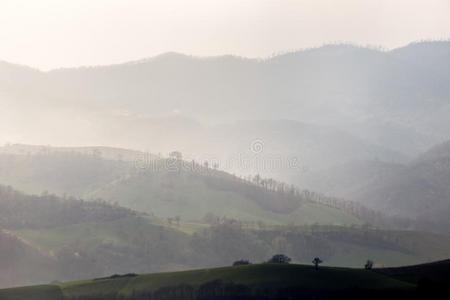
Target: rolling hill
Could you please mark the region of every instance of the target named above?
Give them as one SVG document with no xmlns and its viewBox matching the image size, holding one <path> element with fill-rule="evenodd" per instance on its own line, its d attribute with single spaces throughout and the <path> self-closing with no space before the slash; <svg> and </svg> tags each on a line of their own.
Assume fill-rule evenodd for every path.
<svg viewBox="0 0 450 300">
<path fill-rule="evenodd" d="M 46 151 L 40 152 L 32 147 L 33 152 L 23 150 L 23 145 L 19 154 L 15 146 L 9 153 L 6 147 L 0 155 L 0 183 L 13 186 L 28 193 L 40 194 L 45 191 L 63 195 L 93 199 L 100 198 L 109 202 L 116 202 L 123 206 L 165 218 L 179 216 L 185 220 L 201 220 L 207 213 L 249 221 L 263 221 L 268 223 L 281 224 L 288 222 L 296 224 L 360 224 L 364 222 L 359 217 L 340 209 L 321 204 L 305 193 L 289 194 L 290 186 L 284 185 L 285 192 L 273 191 L 233 175 L 197 163 L 160 158 L 143 153 L 135 160 L 116 159 L 103 158 L 101 149 L 94 153 L 82 152 L 75 150 L 69 151 L 56 148 L 45 147 Z"/>
<path fill-rule="evenodd" d="M 145 219 L 142 213 L 137 213 L 125 208 L 97 201 L 92 202 L 71 198 L 62 198 L 52 195 L 37 196 L 20 193 L 9 187 L 0 186 L 0 225 L 1 249 L 0 264 L 3 270 L 0 282 L 1 287 L 52 281 L 58 278 L 66 280 L 105 274 L 112 270 L 117 271 L 132 269 L 147 271 L 168 269 L 170 262 L 177 263 L 175 257 L 182 257 L 181 253 L 175 255 L 170 247 L 181 247 L 187 240 L 184 233 L 156 224 L 156 220 Z M 158 259 L 150 264 L 145 263 L 150 254 L 159 255 Z"/>
<path fill-rule="evenodd" d="M 410 231 L 383 230 L 367 227 L 354 226 L 350 227 L 309 225 L 305 226 L 276 226 L 265 223 L 242 222 L 238 220 L 221 218 L 211 214 L 202 224 L 187 222 L 183 219 L 172 222 L 103 202 L 93 202 L 70 198 L 62 198 L 52 195 L 32 196 L 15 191 L 7 187 L 0 187 L 0 211 L 1 245 L 0 266 L 5 270 L 4 277 L 0 277 L 0 286 L 4 287 L 49 282 L 55 280 L 72 280 L 89 277 L 100 277 L 115 273 L 172 271 L 226 265 L 235 260 L 243 257 L 258 262 L 277 252 L 285 253 L 298 262 L 306 262 L 318 254 L 330 265 L 341 266 L 361 266 L 368 256 L 380 266 L 396 266 L 441 259 L 450 256 L 450 241 L 446 236 Z M 49 272 L 41 272 L 42 268 Z"/>
<path fill-rule="evenodd" d="M 317 271 L 311 266 L 275 264 L 266 264 L 188 271 L 183 272 L 140 275 L 132 274 L 74 282 L 70 282 L 51 285 L 0 290 L 0 297 L 5 300 L 17 300 L 32 296 L 34 300 L 79 299 L 104 299 L 104 297 L 126 299 L 167 299 L 228 299 L 242 298 L 249 299 L 291 299 L 300 297 L 304 299 L 362 299 L 380 299 L 422 299 L 426 296 L 437 295 L 439 290 L 443 288 L 442 282 L 448 282 L 448 277 L 442 277 L 443 273 L 439 273 L 440 285 L 430 289 L 422 284 L 410 282 L 395 274 L 420 274 L 420 269 L 429 268 L 428 273 L 434 269 L 440 269 L 445 262 L 441 262 L 433 265 L 401 268 L 386 270 L 381 269 L 372 271 L 356 269 L 322 267 Z"/>
<path fill-rule="evenodd" d="M 398 268 L 384 268 L 376 271 L 398 279 L 404 281 L 416 284 L 418 284 L 425 279 L 428 281 L 427 284 L 433 283 L 442 284 L 448 283 L 449 279 L 450 269 L 450 260 L 445 260 L 443 261 L 435 262 Z"/>
</svg>

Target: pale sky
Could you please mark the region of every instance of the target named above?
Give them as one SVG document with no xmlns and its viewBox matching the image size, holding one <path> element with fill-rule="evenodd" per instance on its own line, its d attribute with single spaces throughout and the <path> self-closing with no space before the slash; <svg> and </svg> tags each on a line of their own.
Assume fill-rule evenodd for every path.
<svg viewBox="0 0 450 300">
<path fill-rule="evenodd" d="M 191 0 L 163 0 L 159 1 L 143 0 L 0 0 L 0 60 L 28 65 L 42 69 L 87 65 L 103 65 L 140 59 L 171 51 L 202 56 L 232 54 L 250 57 L 265 57 L 275 53 L 295 50 L 338 41 L 346 41 L 364 45 L 368 44 L 394 48 L 422 39 L 450 39 L 450 0 Z"/>
</svg>

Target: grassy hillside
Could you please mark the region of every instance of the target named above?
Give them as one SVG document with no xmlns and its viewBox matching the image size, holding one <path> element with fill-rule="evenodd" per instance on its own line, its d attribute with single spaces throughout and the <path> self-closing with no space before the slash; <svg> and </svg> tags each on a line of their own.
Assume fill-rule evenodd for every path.
<svg viewBox="0 0 450 300">
<path fill-rule="evenodd" d="M 332 266 L 361 266 L 368 257 L 381 266 L 403 265 L 441 259 L 450 256 L 450 243 L 447 237 L 418 232 L 377 230 L 368 226 L 361 226 L 362 220 L 350 212 L 317 202 L 317 194 L 298 191 L 283 183 L 258 178 L 257 183 L 212 168 L 170 159 L 159 159 L 143 168 L 135 168 L 125 160 L 104 159 L 97 153 L 82 153 L 60 150 L 41 154 L 5 154 L 1 176 L 14 181 L 26 189 L 31 182 L 37 187 L 60 191 L 69 188 L 78 194 L 91 195 L 92 199 L 98 197 L 149 213 L 143 214 L 106 202 L 96 201 L 92 202 L 44 193 L 40 196 L 28 195 L 4 186 L 0 186 L 0 225 L 23 244 L 51 259 L 55 269 L 49 276 L 32 271 L 27 274 L 12 268 L 18 275 L 12 281 L 6 277 L 0 282 L 2 286 L 46 282 L 58 278 L 62 280 L 104 276 L 113 273 L 172 271 L 226 265 L 239 258 L 246 258 L 259 263 L 277 252 L 285 253 L 298 262 L 308 262 L 317 254 Z M 12 251 L 5 251 L 0 262 L 6 264 L 15 259 Z M 41 261 L 33 255 L 30 266 Z"/>
<path fill-rule="evenodd" d="M 257 265 L 188 271 L 172 273 L 165 273 L 98 279 L 58 284 L 51 286 L 39 286 L 34 288 L 23 288 L 0 290 L 0 299 L 5 300 L 23 299 L 21 295 L 31 294 L 32 289 L 36 290 L 32 300 L 59 300 L 62 294 L 64 299 L 76 299 L 84 297 L 92 297 L 90 299 L 98 299 L 102 296 L 112 298 L 120 296 L 124 299 L 139 299 L 140 295 L 149 294 L 155 295 L 169 293 L 170 288 L 183 287 L 187 289 L 192 288 L 195 294 L 206 292 L 207 287 L 220 288 L 227 285 L 235 287 L 236 291 L 251 295 L 263 294 L 267 295 L 269 299 L 276 298 L 276 292 L 293 293 L 309 295 L 325 295 L 329 293 L 344 294 L 348 292 L 350 296 L 353 290 L 358 289 L 362 292 L 411 292 L 415 291 L 415 285 L 405 282 L 371 271 L 352 269 L 323 267 L 316 271 L 312 266 L 294 265 L 264 264 Z"/>
<path fill-rule="evenodd" d="M 427 280 L 429 282 L 439 283 L 441 284 L 450 282 L 450 260 L 446 260 L 444 261 L 436 262 L 418 265 L 408 266 L 400 268 L 386 268 L 378 270 L 378 272 L 398 279 L 404 281 L 416 284 L 420 284 L 422 280 Z"/>
<path fill-rule="evenodd" d="M 63 295 L 62 290 L 58 287 L 54 285 L 42 285 L 40 286 L 34 286 L 19 288 L 0 290 L 0 299 L 9 300 L 22 300 L 26 299 L 33 300 L 59 300 L 63 299 Z"/>
<path fill-rule="evenodd" d="M 225 173 L 212 170 L 200 169 L 199 172 L 182 171 L 176 172 L 161 170 L 157 172 L 148 171 L 136 173 L 92 192 L 90 197 L 107 199 L 133 209 L 150 213 L 163 217 L 172 217 L 178 215 L 186 220 L 201 220 L 209 213 L 220 216 L 248 221 L 262 221 L 274 224 L 280 224 L 293 223 L 298 225 L 319 223 L 324 224 L 339 224 L 343 225 L 362 224 L 362 220 L 346 212 L 317 203 L 301 197 L 294 199 L 283 199 L 283 195 L 266 190 Z"/>
<path fill-rule="evenodd" d="M 142 156 L 134 160 L 130 158 L 134 152 L 125 159 L 111 159 L 111 155 L 129 153 L 124 150 L 112 149 L 103 157 L 101 148 L 94 148 L 93 153 L 86 152 L 86 148 L 76 149 L 43 148 L 42 153 L 33 146 L 29 148 L 23 145 L 19 147 L 6 147 L 0 155 L 0 183 L 7 184 L 26 192 L 39 194 L 45 191 L 58 194 L 92 199 L 101 198 L 109 202 L 116 202 L 123 206 L 144 212 L 151 213 L 164 218 L 179 216 L 184 220 L 200 220 L 209 212 L 221 217 L 234 218 L 249 221 L 262 221 L 274 224 L 336 224 L 341 225 L 362 224 L 364 221 L 350 213 L 315 202 L 304 195 L 290 195 L 269 190 L 227 173 L 195 164 L 167 159 L 156 159 L 152 156 Z"/>
<path fill-rule="evenodd" d="M 450 242 L 448 237 L 418 232 L 379 230 L 367 226 L 345 227 L 341 226 L 297 225 L 293 222 L 288 226 L 249 220 L 243 221 L 211 214 L 201 223 L 188 222 L 182 217 L 179 223 L 175 218 L 170 224 L 166 219 L 143 214 L 103 202 L 92 202 L 69 198 L 62 198 L 52 195 L 33 196 L 24 194 L 7 187 L 0 187 L 0 226 L 8 230 L 11 239 L 6 239 L 2 246 L 6 247 L 0 257 L 0 265 L 8 266 L 9 273 L 0 279 L 0 286 L 11 286 L 29 283 L 42 283 L 58 278 L 64 280 L 103 276 L 113 273 L 170 271 L 226 265 L 239 258 L 246 258 L 256 262 L 261 262 L 274 253 L 285 253 L 298 262 L 309 262 L 313 256 L 320 255 L 329 265 L 342 266 L 361 266 L 369 257 L 381 266 L 403 265 L 440 259 L 450 256 Z M 243 195 L 253 208 L 272 216 L 291 216 L 299 212 L 306 213 L 302 221 L 312 221 L 323 213 L 329 221 L 330 212 L 343 214 L 342 211 L 282 193 L 264 189 L 227 174 L 218 172 L 221 177 L 187 174 L 183 172 L 166 175 L 175 177 L 175 182 L 204 180 L 212 190 Z M 24 250 L 22 260 L 27 264 L 11 263 L 18 261 L 14 245 L 18 242 Z M 38 266 L 47 261 L 52 266 L 51 272 L 40 273 Z M 147 190 L 143 180 L 140 191 L 147 191 L 151 196 L 152 189 Z M 312 219 L 306 214 L 315 214 Z"/>
<path fill-rule="evenodd" d="M 100 202 L 92 202 L 69 198 L 62 198 L 52 195 L 37 196 L 24 194 L 9 187 L 0 186 L 0 268 L 0 287 L 46 282 L 59 278 L 65 280 L 103 275 L 112 272 L 121 272 L 131 270 L 144 272 L 186 268 L 185 256 L 180 249 L 187 248 L 188 236 L 182 232 L 162 226 L 162 222 L 154 218 L 149 219 L 141 214 L 122 207 Z M 152 255 L 158 259 L 151 259 Z"/>
<path fill-rule="evenodd" d="M 285 253 L 298 262 L 309 262 L 313 256 L 320 255 L 329 265 L 361 267 L 367 258 L 374 260 L 377 266 L 400 266 L 450 257 L 450 240 L 446 237 L 418 232 L 386 231 L 363 228 L 353 228 L 309 226 L 305 227 L 251 228 L 231 220 L 218 224 L 203 224 L 193 231 L 192 224 L 168 224 L 162 220 L 132 217 L 112 221 L 84 223 L 50 228 L 13 230 L 14 234 L 34 246 L 60 258 L 59 264 L 66 267 L 65 278 L 78 278 L 93 274 L 100 276 L 112 273 L 142 272 L 174 270 L 225 265 L 238 258 L 246 258 L 256 262 L 264 261 L 271 254 L 279 252 Z"/>
</svg>

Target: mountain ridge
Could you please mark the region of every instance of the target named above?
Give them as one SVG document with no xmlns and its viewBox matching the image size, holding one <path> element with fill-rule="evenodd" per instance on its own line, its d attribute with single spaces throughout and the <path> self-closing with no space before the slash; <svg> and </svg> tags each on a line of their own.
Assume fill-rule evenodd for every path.
<svg viewBox="0 0 450 300">
<path fill-rule="evenodd" d="M 351 49 L 363 49 L 371 52 L 392 53 L 400 52 L 410 48 L 425 48 L 431 45 L 436 46 L 447 46 L 450 44 L 450 40 L 427 40 L 425 41 L 413 41 L 402 46 L 390 49 L 384 49 L 382 46 L 357 44 L 344 42 L 340 43 L 326 43 L 320 46 L 304 48 L 276 53 L 263 57 L 249 57 L 231 53 L 229 54 L 207 55 L 197 55 L 173 51 L 169 51 L 138 59 L 130 60 L 112 64 L 92 65 L 83 65 L 71 67 L 58 67 L 44 71 L 37 68 L 32 67 L 25 64 L 8 62 L 8 61 L 0 59 L 0 64 L 7 64 L 13 66 L 23 67 L 35 70 L 44 73 L 48 73 L 74 69 L 88 69 L 125 65 L 129 64 L 132 65 L 149 62 L 156 60 L 159 58 L 176 57 L 190 58 L 202 60 L 218 59 L 223 58 L 234 58 L 238 60 L 244 60 L 260 62 L 268 61 L 282 57 L 311 52 L 319 51 L 332 48 Z"/>
</svg>

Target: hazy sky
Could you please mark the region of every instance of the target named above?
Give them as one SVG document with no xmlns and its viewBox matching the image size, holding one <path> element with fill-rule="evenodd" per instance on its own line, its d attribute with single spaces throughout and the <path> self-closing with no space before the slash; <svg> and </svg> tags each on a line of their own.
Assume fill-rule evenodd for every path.
<svg viewBox="0 0 450 300">
<path fill-rule="evenodd" d="M 277 52 L 315 46 L 336 41 L 349 41 L 361 44 L 380 45 L 389 48 L 397 47 L 419 39 L 450 38 L 450 0 L 249 0 L 163 0 L 159 1 L 141 0 L 0 0 L 0 60 L 30 65 L 43 69 L 70 66 L 107 64 L 139 59 L 170 51 L 199 55 L 234 54 L 252 57 L 267 56 Z"/>
</svg>

